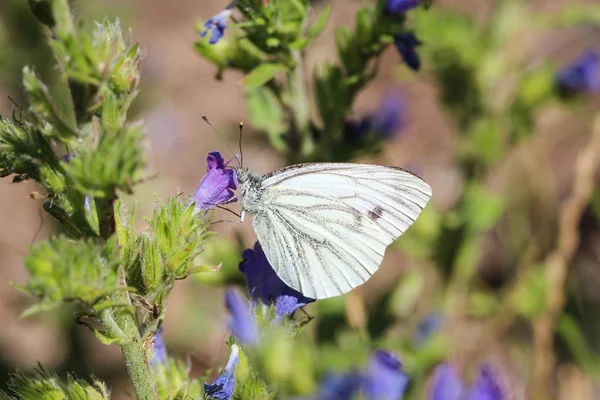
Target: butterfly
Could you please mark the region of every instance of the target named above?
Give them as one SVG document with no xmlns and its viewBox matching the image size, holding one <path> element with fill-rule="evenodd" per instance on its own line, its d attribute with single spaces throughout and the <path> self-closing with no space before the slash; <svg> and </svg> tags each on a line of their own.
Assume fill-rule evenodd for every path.
<svg viewBox="0 0 600 400">
<path fill-rule="evenodd" d="M 269 262 L 277 274 L 287 285 L 308 297 L 320 299 L 341 295 L 366 282 L 379 268 L 387 246 L 404 233 L 415 221 L 428 202 L 432 194 L 430 186 L 412 172 L 396 167 L 346 163 L 311 163 L 290 166 L 261 176 L 241 167 L 236 169 L 237 181 L 242 184 L 241 193 L 242 222 L 246 213 L 253 216 L 253 228 Z"/>
</svg>

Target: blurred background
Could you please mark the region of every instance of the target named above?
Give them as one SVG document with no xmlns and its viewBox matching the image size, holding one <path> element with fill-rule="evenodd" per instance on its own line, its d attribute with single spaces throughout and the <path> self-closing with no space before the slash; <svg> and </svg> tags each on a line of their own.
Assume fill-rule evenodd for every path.
<svg viewBox="0 0 600 400">
<path fill-rule="evenodd" d="M 382 336 L 382 342 L 440 329 L 451 344 L 453 357 L 464 363 L 471 357 L 496 365 L 513 398 L 528 398 L 527 390 L 546 351 L 557 356 L 557 368 L 551 372 L 551 396 L 562 399 L 600 398 L 598 383 L 600 340 L 600 194 L 596 172 L 592 200 L 582 206 L 583 216 L 576 220 L 576 245 L 569 257 L 564 287 L 566 318 L 559 317 L 551 348 L 543 347 L 543 325 L 548 283 L 561 277 L 550 276 L 552 257 L 560 246 L 562 212 L 574 189 L 576 160 L 591 141 L 595 117 L 600 117 L 600 95 L 564 96 L 550 88 L 559 69 L 572 65 L 585 50 L 600 51 L 600 26 L 567 9 L 595 5 L 596 1 L 543 0 L 518 2 L 499 16 L 499 1 L 438 0 L 429 11 L 421 10 L 407 22 L 421 38 L 424 62 L 419 74 L 408 70 L 393 47 L 384 54 L 377 78 L 361 93 L 353 107 L 357 116 L 375 112 L 387 95 L 403 97 L 402 123 L 378 153 L 355 161 L 401 166 L 416 172 L 432 186 L 434 195 L 421 224 L 387 251 L 383 266 L 369 282 L 344 298 L 308 305 L 307 313 L 322 316 L 317 328 L 322 344 L 343 343 L 344 333 L 366 324 L 375 338 L 383 328 L 394 333 Z M 129 119 L 143 119 L 147 124 L 150 178 L 126 201 L 137 204 L 138 229 L 145 229 L 141 217 L 152 213 L 155 192 L 163 199 L 180 191 L 190 195 L 204 174 L 206 152 L 220 150 L 229 159 L 226 147 L 200 117 L 204 113 L 224 136 L 235 144 L 238 123 L 245 120 L 244 163 L 255 172 L 266 173 L 284 165 L 285 160 L 272 150 L 263 135 L 249 124 L 239 73 L 227 71 L 221 81 L 215 79 L 216 68 L 197 54 L 192 45 L 197 38 L 194 24 L 215 14 L 227 4 L 221 1 L 179 0 L 73 2 L 78 16 L 87 23 L 117 16 L 144 50 L 141 90 Z M 87 377 L 92 373 L 112 385 L 114 398 L 132 398 L 119 349 L 101 344 L 86 328 L 73 323 L 71 310 L 63 309 L 23 320 L 18 317 L 31 301 L 9 284 L 27 280 L 22 260 L 28 245 L 56 231 L 52 219 L 42 212 L 35 185 L 2 179 L 0 189 L 0 386 L 15 368 L 27 370 L 39 363 L 51 370 Z M 207 262 L 223 263 L 223 273 L 179 282 L 170 301 L 165 324 L 165 338 L 170 353 L 188 360 L 196 377 L 227 359 L 225 320 L 221 282 L 240 283 L 243 279 L 236 271 L 243 247 L 250 247 L 256 239 L 249 224 L 222 223 L 214 226 L 220 234 L 206 253 Z M 22 103 L 21 68 L 33 64 L 49 86 L 57 72 L 40 28 L 24 0 L 0 0 L 0 114 L 9 116 Z M 333 9 L 326 30 L 307 53 L 309 68 L 335 56 L 334 27 L 353 24 L 354 14 L 363 1 L 336 0 L 314 2 L 316 10 L 328 3 Z M 472 31 L 488 31 L 493 21 L 510 39 L 490 36 L 503 44 L 483 57 L 475 51 Z M 474 57 L 478 70 L 477 91 L 471 89 L 472 80 L 453 69 L 452 52 L 461 48 Z M 447 352 L 433 346 L 420 362 L 433 363 Z M 530 24 L 531 16 L 548 15 L 546 23 Z M 475 230 L 464 229 L 465 217 L 477 221 Z M 466 130 L 479 132 L 467 139 L 462 136 Z M 469 113 L 481 116 L 473 123 Z"/>
</svg>

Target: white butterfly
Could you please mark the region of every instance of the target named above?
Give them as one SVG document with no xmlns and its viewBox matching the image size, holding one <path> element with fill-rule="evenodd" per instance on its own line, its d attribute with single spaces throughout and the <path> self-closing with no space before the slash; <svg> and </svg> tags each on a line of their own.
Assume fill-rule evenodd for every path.
<svg viewBox="0 0 600 400">
<path fill-rule="evenodd" d="M 320 299 L 341 295 L 366 282 L 380 266 L 387 246 L 406 231 L 414 222 L 432 195 L 430 186 L 417 176 L 403 169 L 395 167 L 344 163 L 314 163 L 295 165 L 278 170 L 261 177 L 242 168 L 236 169 L 238 182 L 243 183 L 241 195 L 242 221 L 246 212 L 253 215 L 253 227 L 269 262 L 279 277 L 289 286 L 299 291 L 305 296 Z"/>
</svg>

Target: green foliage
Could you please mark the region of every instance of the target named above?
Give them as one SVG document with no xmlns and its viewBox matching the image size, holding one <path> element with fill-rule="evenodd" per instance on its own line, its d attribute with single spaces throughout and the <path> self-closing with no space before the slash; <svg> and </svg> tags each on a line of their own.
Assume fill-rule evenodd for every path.
<svg viewBox="0 0 600 400">
<path fill-rule="evenodd" d="M 110 399 L 110 394 L 108 389 L 102 382 L 95 380 L 90 384 L 82 380 L 78 380 L 71 376 L 67 378 L 66 382 L 62 382 L 57 376 L 49 373 L 40 367 L 34 371 L 30 376 L 19 372 L 13 374 L 9 383 L 10 393 L 2 395 L 9 399 L 32 400 L 36 399 L 49 400 L 61 400 L 65 399 L 74 400 L 106 400 Z"/>
<path fill-rule="evenodd" d="M 22 290 L 40 298 L 40 303 L 24 313 L 27 315 L 57 306 L 64 302 L 78 302 L 83 304 L 85 308 L 92 309 L 119 288 L 119 265 L 117 256 L 116 240 L 113 238 L 103 245 L 92 240 L 82 241 L 73 241 L 63 236 L 59 236 L 30 247 L 30 253 L 25 260 L 25 264 L 31 276 L 29 282 L 22 286 Z"/>
<path fill-rule="evenodd" d="M 163 363 L 155 363 L 152 368 L 154 377 L 156 381 L 159 397 L 162 399 L 180 399 L 190 398 L 199 399 L 203 393 L 200 382 L 196 380 L 190 380 L 187 369 L 182 361 L 168 359 Z"/>
</svg>

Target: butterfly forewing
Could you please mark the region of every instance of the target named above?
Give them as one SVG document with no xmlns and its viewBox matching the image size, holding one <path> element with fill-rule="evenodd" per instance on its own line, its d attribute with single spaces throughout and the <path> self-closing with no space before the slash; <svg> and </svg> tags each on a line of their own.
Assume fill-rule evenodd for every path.
<svg viewBox="0 0 600 400">
<path fill-rule="evenodd" d="M 397 168 L 372 165 L 323 163 L 293 166 L 265 175 L 262 184 L 261 209 L 254 217 L 254 229 L 269 261 L 281 279 L 291 287 L 300 291 L 306 296 L 317 298 L 326 298 L 342 294 L 363 283 L 378 269 L 387 246 L 407 229 L 415 220 L 431 197 L 431 188 L 418 177 L 407 171 Z"/>
</svg>

